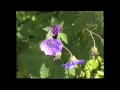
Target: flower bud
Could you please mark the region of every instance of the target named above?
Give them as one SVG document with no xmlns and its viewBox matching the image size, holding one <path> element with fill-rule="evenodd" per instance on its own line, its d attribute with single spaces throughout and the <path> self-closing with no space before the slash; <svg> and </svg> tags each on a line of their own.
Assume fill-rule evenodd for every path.
<svg viewBox="0 0 120 90">
<path fill-rule="evenodd" d="M 73 61 L 77 60 L 75 56 L 70 56 L 69 61 Z"/>
</svg>

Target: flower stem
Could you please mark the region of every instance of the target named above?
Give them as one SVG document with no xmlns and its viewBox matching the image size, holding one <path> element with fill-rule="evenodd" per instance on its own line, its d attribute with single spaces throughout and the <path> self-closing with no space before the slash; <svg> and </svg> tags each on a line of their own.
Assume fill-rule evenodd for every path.
<svg viewBox="0 0 120 90">
<path fill-rule="evenodd" d="M 100 39 L 103 44 L 104 40 L 105 39 L 103 39 L 97 34 L 87 29 L 87 31 L 95 35 L 100 38 Z"/>
<path fill-rule="evenodd" d="M 73 56 L 71 52 L 68 48 L 63 45 L 63 48 L 67 50 L 70 54 L 72 56 Z"/>
<path fill-rule="evenodd" d="M 104 42 L 104 39 L 103 39 L 97 34 L 93 32 L 92 33 L 100 38 L 102 43 Z"/>
<path fill-rule="evenodd" d="M 91 31 L 87 29 L 88 32 L 90 32 L 90 34 L 93 40 L 94 46 L 95 48 L 96 44 L 95 46 L 95 40 L 92 34 L 92 31 Z"/>
</svg>

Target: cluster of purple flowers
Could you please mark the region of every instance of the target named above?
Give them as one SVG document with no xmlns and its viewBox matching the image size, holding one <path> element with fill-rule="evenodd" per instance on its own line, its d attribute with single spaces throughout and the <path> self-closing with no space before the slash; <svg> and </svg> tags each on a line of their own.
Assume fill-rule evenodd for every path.
<svg viewBox="0 0 120 90">
<path fill-rule="evenodd" d="M 48 38 L 44 40 L 43 41 L 40 45 L 41 52 L 42 51 L 46 54 L 44 55 L 55 56 L 59 56 L 61 53 L 63 46 L 62 42 L 61 41 L 61 40 L 56 39 L 49 37 L 51 38 Z M 62 65 L 62 67 L 64 67 L 66 69 L 70 69 L 74 68 L 77 64 L 82 64 L 86 61 L 82 60 L 77 60 L 74 56 L 70 56 L 73 57 L 69 59 L 71 60 L 65 64 Z M 50 34 L 51 32 L 53 36 L 58 35 L 60 33 L 61 29 L 59 25 L 55 25 L 50 28 Z"/>
</svg>

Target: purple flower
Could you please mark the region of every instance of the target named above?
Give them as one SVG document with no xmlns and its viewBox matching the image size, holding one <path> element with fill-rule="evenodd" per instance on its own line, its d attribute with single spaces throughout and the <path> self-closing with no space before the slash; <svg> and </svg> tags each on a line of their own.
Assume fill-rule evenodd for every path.
<svg viewBox="0 0 120 90">
<path fill-rule="evenodd" d="M 49 39 L 45 39 L 40 45 L 41 52 L 42 51 L 44 51 L 45 55 L 50 55 L 55 56 L 61 53 L 62 48 L 62 44 L 60 40 L 55 39 L 51 38 L 47 38 Z"/>
<path fill-rule="evenodd" d="M 61 29 L 59 25 L 55 25 L 51 27 L 50 32 L 54 35 L 58 34 L 59 32 L 60 34 Z"/>
<path fill-rule="evenodd" d="M 65 64 L 62 65 L 62 67 L 64 67 L 66 69 L 70 69 L 74 68 L 77 64 L 84 64 L 85 62 L 85 60 L 77 60 L 75 56 L 71 56 L 70 59 L 70 61 Z"/>
</svg>

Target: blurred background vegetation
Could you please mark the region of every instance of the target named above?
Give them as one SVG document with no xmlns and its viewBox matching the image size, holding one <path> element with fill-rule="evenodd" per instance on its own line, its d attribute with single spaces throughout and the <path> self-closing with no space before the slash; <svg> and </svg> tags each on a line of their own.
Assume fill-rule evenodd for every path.
<svg viewBox="0 0 120 90">
<path fill-rule="evenodd" d="M 93 42 L 89 32 L 85 29 L 91 28 L 89 27 L 94 26 L 94 27 L 91 32 L 97 33 L 100 37 L 104 39 L 104 21 L 103 12 L 101 11 L 52 11 L 54 12 L 46 11 L 16 11 L 16 25 L 17 49 L 17 73 L 16 77 L 19 78 L 46 78 L 44 77 L 53 78 L 64 78 L 68 77 L 66 71 L 61 66 L 62 64 L 67 62 L 69 58 L 69 54 L 66 50 L 62 49 L 62 56 L 61 60 L 56 60 L 58 61 L 54 62 L 53 59 L 55 57 L 45 56 L 44 52 L 41 51 L 39 47 L 40 43 L 45 39 L 47 32 L 43 29 L 46 27 L 51 26 L 51 23 L 53 16 L 56 21 L 55 20 L 54 24 L 59 24 L 59 23 L 64 21 L 64 24 L 62 30 L 67 36 L 67 40 L 68 44 L 67 44 L 63 42 L 64 45 L 79 59 L 83 59 L 87 62 L 92 62 L 93 58 L 92 60 L 89 50 L 90 51 L 93 46 Z M 99 53 L 96 60 L 100 61 L 97 65 L 92 67 L 93 68 L 88 71 L 87 72 L 84 68 L 81 72 L 82 74 L 81 78 L 102 78 L 104 77 L 103 72 L 104 74 L 104 59 L 103 61 L 104 55 L 103 57 L 104 51 L 104 46 L 100 39 L 100 38 L 95 35 L 93 35 L 95 39 L 96 45 L 97 48 Z M 45 76 L 41 73 L 47 73 L 45 74 L 49 76 Z M 92 74 L 93 72 L 93 77 L 89 75 L 91 72 Z M 89 71 L 90 73 L 87 74 Z M 85 66 L 82 67 L 85 68 Z M 70 71 L 73 72 L 75 71 Z M 49 73 L 50 75 L 47 74 Z"/>
</svg>

